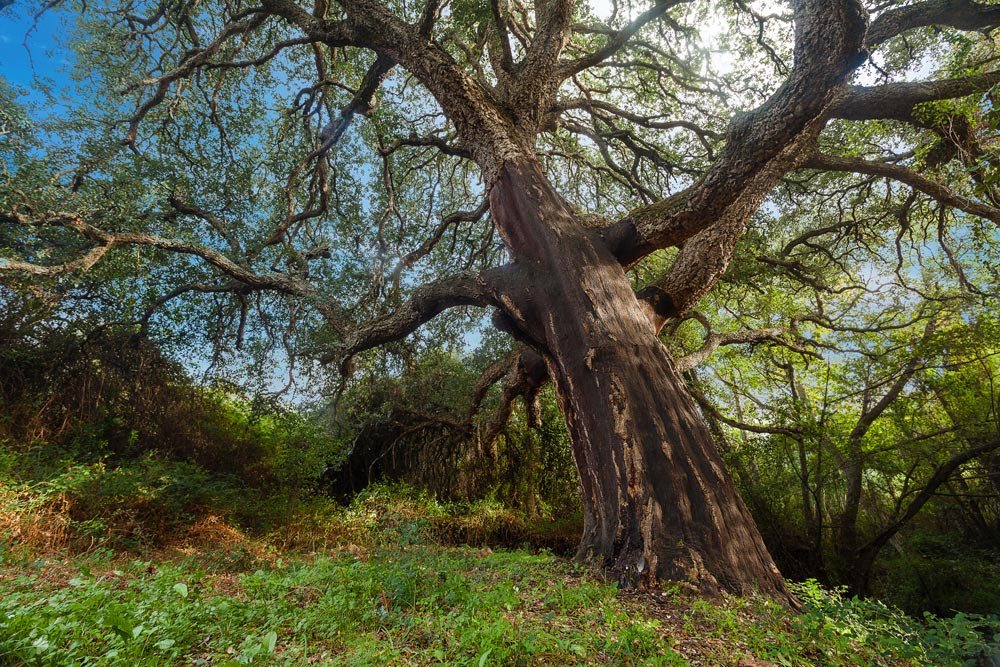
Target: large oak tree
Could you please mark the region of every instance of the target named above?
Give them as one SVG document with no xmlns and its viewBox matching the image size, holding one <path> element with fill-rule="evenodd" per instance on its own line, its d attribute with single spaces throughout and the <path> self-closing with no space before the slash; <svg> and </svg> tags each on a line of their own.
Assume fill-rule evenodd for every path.
<svg viewBox="0 0 1000 667">
<path fill-rule="evenodd" d="M 78 89 L 55 118 L 27 120 L 4 93 L 6 179 L 0 209 L 4 274 L 49 279 L 107 265 L 140 274 L 146 306 L 141 328 L 172 300 L 198 294 L 233 304 L 235 336 L 241 343 L 255 312 L 262 328 L 288 338 L 295 322 L 316 324 L 295 351 L 350 370 L 354 356 L 407 336 L 453 307 L 492 308 L 494 323 L 524 346 L 515 360 L 491 368 L 483 387 L 507 375 L 510 396 L 552 381 L 567 425 L 581 481 L 585 524 L 578 557 L 607 566 L 626 586 L 682 578 L 708 592 L 760 590 L 782 598 L 786 588 L 659 333 L 667 321 L 687 313 L 726 272 L 738 239 L 776 185 L 789 174 L 819 171 L 862 173 L 898 181 L 949 210 L 1000 223 L 989 151 L 976 124 L 932 105 L 942 100 L 979 99 L 1000 81 L 991 31 L 1000 25 L 1000 5 L 962 0 L 868 3 L 857 0 L 797 0 L 788 6 L 665 0 L 642 6 L 618 2 L 599 13 L 568 0 L 341 1 L 231 0 L 86 3 L 77 8 L 56 0 L 46 10 L 71 10 L 84 28 L 77 47 Z M 851 129 L 873 121 L 909 128 L 937 157 L 883 132 L 880 144 Z M 782 329 L 739 331 L 707 341 L 705 354 L 722 344 L 779 338 Z M 645 285 L 634 284 L 650 264 L 663 268 Z M 268 292 L 284 296 L 281 308 L 260 305 Z M 964 169 L 920 173 L 961 158 Z"/>
</svg>

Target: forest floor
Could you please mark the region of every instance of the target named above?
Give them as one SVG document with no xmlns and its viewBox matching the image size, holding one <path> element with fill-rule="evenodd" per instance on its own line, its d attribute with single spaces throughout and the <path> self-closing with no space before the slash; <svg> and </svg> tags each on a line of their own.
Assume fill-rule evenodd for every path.
<svg viewBox="0 0 1000 667">
<path fill-rule="evenodd" d="M 383 500 L 326 517 L 316 515 L 262 537 L 250 537 L 217 516 L 206 515 L 177 530 L 157 548 L 134 551 L 96 544 L 80 550 L 57 540 L 43 550 L 42 533 L 59 525 L 36 523 L 37 535 L 26 532 L 25 517 L 0 519 L 0 663 L 3 667 L 92 665 L 140 667 L 162 665 L 529 665 L 719 665 L 752 667 L 814 665 L 961 665 L 985 645 L 971 618 L 914 620 L 877 603 L 848 599 L 810 583 L 795 589 L 807 606 L 797 615 L 760 597 L 702 600 L 678 584 L 647 593 L 619 591 L 615 584 L 543 549 L 445 545 L 441 519 Z M 466 518 L 461 534 L 471 531 Z"/>
</svg>

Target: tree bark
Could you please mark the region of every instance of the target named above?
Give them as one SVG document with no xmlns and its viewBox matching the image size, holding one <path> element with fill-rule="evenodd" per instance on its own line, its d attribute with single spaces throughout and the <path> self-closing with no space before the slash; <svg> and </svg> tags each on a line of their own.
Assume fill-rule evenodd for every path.
<svg viewBox="0 0 1000 667">
<path fill-rule="evenodd" d="M 585 529 L 577 557 L 608 568 L 624 587 L 651 585 L 659 580 L 688 580 L 705 593 L 758 591 L 792 601 L 772 560 L 668 352 L 657 337 L 618 260 L 597 235 L 575 222 L 568 207 L 546 180 L 535 160 L 505 161 L 491 192 L 491 212 L 514 258 L 508 282 L 499 292 L 507 328 L 535 349 L 546 361 L 570 434 L 584 497 Z"/>
</svg>

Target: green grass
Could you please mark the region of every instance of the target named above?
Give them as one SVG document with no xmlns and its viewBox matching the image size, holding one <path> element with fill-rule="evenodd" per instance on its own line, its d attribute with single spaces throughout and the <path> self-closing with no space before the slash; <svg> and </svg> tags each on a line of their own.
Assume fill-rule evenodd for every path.
<svg viewBox="0 0 1000 667">
<path fill-rule="evenodd" d="M 0 582 L 3 592 L 0 621 L 0 660 L 10 665 L 154 665 L 199 664 L 474 665 L 686 665 L 656 621 L 633 618 L 615 597 L 615 588 L 582 577 L 575 569 L 552 558 L 519 551 L 490 553 L 469 549 L 416 545 L 401 549 L 354 550 L 289 560 L 276 559 L 265 568 L 239 573 L 205 570 L 194 557 L 175 563 L 132 561 L 112 564 L 104 556 L 74 563 L 40 562 L 5 567 Z"/>
<path fill-rule="evenodd" d="M 984 646 L 971 621 L 921 624 L 885 608 L 846 599 L 813 586 L 801 591 L 813 605 L 797 617 L 764 600 L 727 599 L 710 603 L 672 590 L 652 594 L 618 595 L 615 588 L 550 555 L 412 544 L 398 547 L 352 548 L 316 554 L 284 554 L 258 549 L 254 558 L 230 559 L 210 551 L 175 560 L 126 559 L 106 552 L 62 560 L 19 561 L 9 556 L 0 569 L 0 664 L 7 666 L 308 665 L 732 665 L 753 658 L 778 665 L 963 665 L 963 655 Z"/>
</svg>

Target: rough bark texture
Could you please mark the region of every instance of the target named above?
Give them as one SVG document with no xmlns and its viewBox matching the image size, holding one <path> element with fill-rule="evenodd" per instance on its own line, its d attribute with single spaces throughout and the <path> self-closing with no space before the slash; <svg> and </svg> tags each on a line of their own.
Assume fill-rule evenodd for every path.
<svg viewBox="0 0 1000 667">
<path fill-rule="evenodd" d="M 569 209 L 545 179 L 536 162 L 518 161 L 505 163 L 490 195 L 493 215 L 516 259 L 511 282 L 500 298 L 513 331 L 544 357 L 568 426 L 581 478 L 586 524 L 578 557 L 609 567 L 624 586 L 645 585 L 661 579 L 690 581 L 706 593 L 760 591 L 789 600 L 782 577 L 773 563 L 670 356 L 657 337 L 618 260 L 596 235 L 575 223 Z"/>
</svg>

